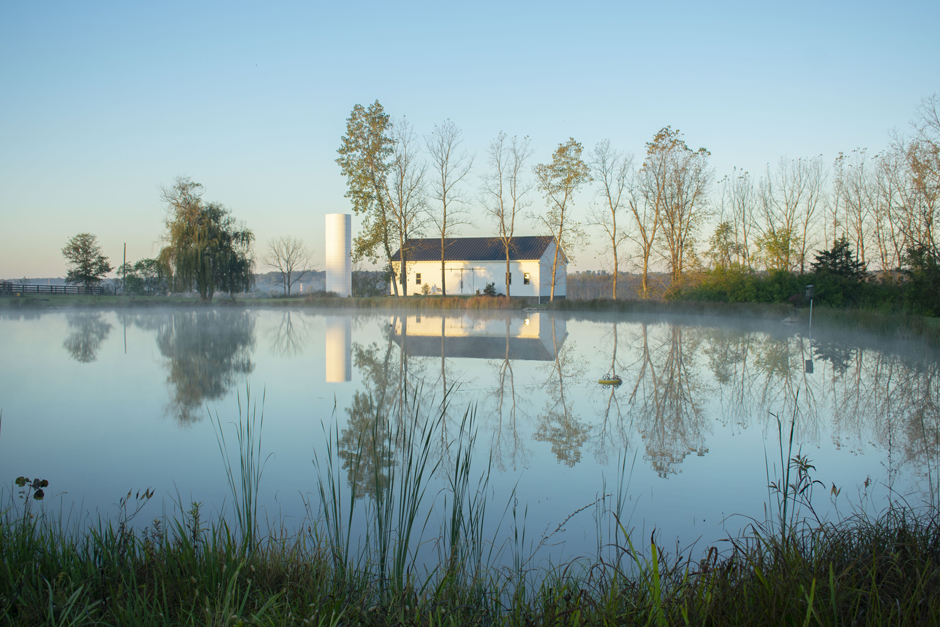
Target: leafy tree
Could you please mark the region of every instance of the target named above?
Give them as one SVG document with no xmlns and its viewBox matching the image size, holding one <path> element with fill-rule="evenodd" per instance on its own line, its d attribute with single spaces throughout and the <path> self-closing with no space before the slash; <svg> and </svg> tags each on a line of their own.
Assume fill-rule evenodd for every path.
<svg viewBox="0 0 940 627">
<path fill-rule="evenodd" d="M 125 278 L 123 292 L 128 295 L 144 295 L 148 296 L 165 295 L 169 287 L 165 273 L 159 261 L 155 259 L 142 259 L 133 264 L 127 263 L 119 267 L 116 271 L 119 277 Z"/>
<path fill-rule="evenodd" d="M 108 260 L 104 255 L 95 235 L 88 233 L 81 233 L 72 237 L 61 251 L 67 260 L 69 265 L 66 282 L 72 284 L 79 284 L 90 287 L 100 282 L 108 272 L 113 269 Z"/>
<path fill-rule="evenodd" d="M 857 259 L 847 238 L 843 236 L 834 242 L 833 247 L 829 250 L 820 251 L 815 257 L 815 261 L 811 265 L 812 271 L 817 274 L 822 274 L 826 273 L 840 276 L 849 279 L 860 281 L 866 280 L 868 276 L 865 263 Z"/>
<path fill-rule="evenodd" d="M 728 221 L 724 221 L 718 225 L 709 241 L 710 245 L 710 249 L 706 254 L 711 261 L 713 269 L 726 269 L 738 264 L 736 260 L 743 257 L 743 247 L 736 240 L 732 223 Z"/>
<path fill-rule="evenodd" d="M 392 216 L 388 201 L 388 180 L 395 143 L 391 135 L 392 123 L 377 99 L 368 109 L 357 103 L 347 121 L 347 134 L 342 137 L 336 161 L 340 166 L 342 174 L 346 176 L 348 189 L 345 195 L 352 202 L 354 214 L 364 216 L 360 233 L 354 240 L 353 258 L 357 261 L 367 257 L 374 263 L 379 259 L 381 248 L 388 263 L 391 264 Z M 396 296 L 398 292 L 397 282 L 393 282 Z"/>
<path fill-rule="evenodd" d="M 538 189 L 544 194 L 548 207 L 548 212 L 539 218 L 555 238 L 555 249 L 552 266 L 552 276 L 550 300 L 554 299 L 559 256 L 568 244 L 574 244 L 585 237 L 580 224 L 571 218 L 570 213 L 574 196 L 580 186 L 592 180 L 588 166 L 581 160 L 582 146 L 571 137 L 566 143 L 558 145 L 550 164 L 539 164 L 535 169 Z"/>
<path fill-rule="evenodd" d="M 203 300 L 211 300 L 215 290 L 232 294 L 250 289 L 253 278 L 252 273 L 254 262 L 250 252 L 255 235 L 248 229 L 236 223 L 229 210 L 219 203 L 206 203 L 202 202 L 203 186 L 186 177 L 179 177 L 172 188 L 162 190 L 162 196 L 168 207 L 165 240 L 167 244 L 160 252 L 159 261 L 167 269 L 173 289 L 177 291 L 189 291 L 195 287 Z"/>
</svg>

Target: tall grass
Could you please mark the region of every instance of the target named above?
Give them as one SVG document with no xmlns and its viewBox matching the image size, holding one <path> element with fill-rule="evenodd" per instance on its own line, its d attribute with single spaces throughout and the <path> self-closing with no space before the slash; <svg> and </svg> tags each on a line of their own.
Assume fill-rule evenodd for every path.
<svg viewBox="0 0 940 627">
<path fill-rule="evenodd" d="M 238 449 L 239 463 L 236 482 L 236 473 L 233 468 L 223 425 L 217 411 L 213 421 L 217 440 L 232 497 L 237 521 L 245 550 L 252 551 L 256 546 L 258 530 L 258 494 L 266 459 L 262 461 L 261 447 L 264 418 L 264 406 L 265 394 L 262 395 L 262 405 L 260 417 L 256 405 L 252 405 L 250 388 L 246 386 L 245 406 L 243 411 L 241 393 L 237 394 L 239 418 L 238 423 L 234 423 Z"/>
<path fill-rule="evenodd" d="M 635 537 L 626 510 L 629 491 L 628 461 L 622 457 L 614 494 L 608 494 L 606 480 L 595 503 L 598 515 L 613 516 L 614 530 L 592 558 L 547 565 L 536 561 L 526 535 L 526 507 L 513 496 L 503 514 L 513 519 L 508 544 L 496 543 L 487 515 L 491 465 L 474 463 L 475 411 L 464 411 L 447 466 L 433 449 L 449 412 L 445 397 L 438 412 L 420 412 L 416 395 L 395 406 L 407 408 L 402 414 L 377 415 L 374 438 L 361 437 L 350 470 L 374 473 L 375 496 L 357 495 L 339 460 L 340 431 L 331 426 L 325 452 L 316 462 L 320 503 L 310 503 L 313 515 L 295 534 L 256 532 L 263 414 L 239 408 L 239 470 L 230 462 L 223 433 L 219 443 L 238 511 L 239 533 L 232 533 L 224 519 L 204 521 L 197 503 L 139 529 L 128 523 L 149 499 L 149 490 L 123 500 L 117 521 L 102 521 L 87 531 L 68 532 L 36 502 L 27 508 L 28 490 L 13 494 L 0 519 L 0 625 L 658 625 L 931 625 L 940 623 L 940 516 L 935 506 L 893 505 L 877 518 L 859 513 L 833 522 L 804 518 L 800 512 L 812 505 L 813 468 L 778 421 L 780 465 L 767 463 L 770 517 L 719 547 L 668 552 L 653 538 Z M 437 547 L 437 565 L 421 570 L 428 546 Z M 371 454 L 390 461 L 385 475 L 368 459 Z M 511 553 L 508 566 L 497 567 L 503 546 Z M 430 488 L 436 471 L 444 480 L 439 492 Z"/>
</svg>

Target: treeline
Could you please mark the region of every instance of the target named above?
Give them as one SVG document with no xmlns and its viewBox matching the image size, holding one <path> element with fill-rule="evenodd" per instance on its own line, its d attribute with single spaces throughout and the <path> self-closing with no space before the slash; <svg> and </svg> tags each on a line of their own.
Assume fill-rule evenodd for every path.
<svg viewBox="0 0 940 627">
<path fill-rule="evenodd" d="M 936 95 L 925 99 L 917 109 L 908 134 L 894 133 L 889 148 L 874 155 L 862 148 L 839 154 L 831 165 L 820 157 L 782 158 L 759 175 L 737 169 L 719 178 L 710 164 L 710 151 L 688 147 L 682 133 L 667 126 L 654 135 L 639 158 L 604 141 L 585 153 L 574 138 L 560 144 L 550 160 L 532 167 L 530 140 L 500 133 L 489 145 L 482 165 L 462 149 L 462 135 L 449 119 L 421 139 L 405 121 L 393 122 L 377 102 L 367 108 L 357 105 L 349 119 L 337 160 L 347 180 L 354 211 L 365 219 L 355 243 L 355 255 L 385 262 L 387 271 L 397 276 L 407 273 L 407 240 L 418 237 L 440 238 L 442 265 L 447 241 L 474 215 L 487 221 L 506 246 L 523 219 L 557 240 L 570 259 L 574 259 L 591 237 L 602 245 L 609 272 L 608 296 L 614 298 L 625 270 L 633 271 L 626 289 L 628 297 L 739 300 L 787 300 L 802 290 L 810 277 L 820 288 L 819 297 L 835 303 L 897 303 L 899 298 L 906 307 L 939 313 L 940 253 L 934 231 L 940 208 L 940 101 Z M 846 266 L 825 261 L 831 255 L 849 255 L 859 271 L 845 275 Z M 569 298 L 577 298 L 588 285 L 579 277 L 569 277 Z M 529 210 L 535 189 L 545 198 L 544 210 Z M 592 202 L 575 205 L 575 197 L 584 190 L 593 195 Z"/>
</svg>

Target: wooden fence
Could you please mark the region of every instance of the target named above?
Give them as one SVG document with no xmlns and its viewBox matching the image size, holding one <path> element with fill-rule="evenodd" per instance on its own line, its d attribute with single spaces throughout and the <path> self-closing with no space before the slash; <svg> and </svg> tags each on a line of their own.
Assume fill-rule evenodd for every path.
<svg viewBox="0 0 940 627">
<path fill-rule="evenodd" d="M 101 295 L 105 294 L 105 288 L 102 286 L 96 286 L 88 287 L 80 285 L 40 285 L 18 284 L 4 281 L 0 283 L 0 296 L 18 296 L 24 294 L 61 294 L 84 295 Z"/>
</svg>

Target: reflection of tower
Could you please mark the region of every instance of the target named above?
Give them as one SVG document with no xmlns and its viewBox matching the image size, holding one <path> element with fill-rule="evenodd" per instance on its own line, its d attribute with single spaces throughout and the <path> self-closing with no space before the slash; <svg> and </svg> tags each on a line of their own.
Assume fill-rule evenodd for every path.
<svg viewBox="0 0 940 627">
<path fill-rule="evenodd" d="M 346 382 L 351 381 L 351 316 L 327 316 L 326 321 L 326 336 L 325 340 L 326 352 L 326 382 Z"/>
<path fill-rule="evenodd" d="M 325 224 L 326 291 L 332 291 L 343 297 L 351 296 L 351 214 L 327 214 Z"/>
</svg>

